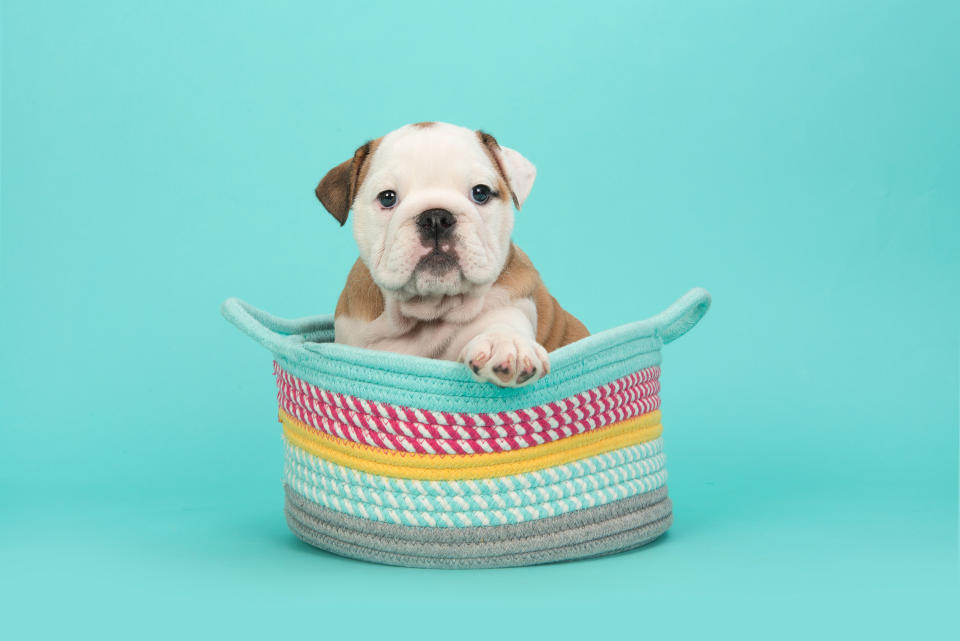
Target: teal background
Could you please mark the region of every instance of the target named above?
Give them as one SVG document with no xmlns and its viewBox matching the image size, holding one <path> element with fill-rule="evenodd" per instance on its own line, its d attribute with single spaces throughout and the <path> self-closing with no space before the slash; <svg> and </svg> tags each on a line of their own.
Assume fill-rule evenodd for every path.
<svg viewBox="0 0 960 641">
<path fill-rule="evenodd" d="M 7 2 L 2 3 L 2 329 L 0 340 L 0 633 L 3 638 L 482 638 L 515 636 L 601 638 L 958 638 L 958 429 L 960 338 L 960 87 L 960 5 L 954 2 L 349 3 Z M 317 552 L 295 541 L 282 519 L 281 449 L 269 355 L 222 320 L 217 305 L 233 294 L 282 316 L 331 312 L 356 248 L 311 194 L 316 181 L 363 142 L 408 122 L 436 119 L 486 129 L 536 163 L 540 176 L 517 222 L 516 241 L 531 255 L 554 293 L 594 331 L 654 314 L 695 284 L 711 289 L 715 306 L 696 330 L 666 349 L 662 394 L 676 523 L 665 539 L 645 550 L 588 562 L 498 571 L 442 572 L 372 566 Z"/>
</svg>

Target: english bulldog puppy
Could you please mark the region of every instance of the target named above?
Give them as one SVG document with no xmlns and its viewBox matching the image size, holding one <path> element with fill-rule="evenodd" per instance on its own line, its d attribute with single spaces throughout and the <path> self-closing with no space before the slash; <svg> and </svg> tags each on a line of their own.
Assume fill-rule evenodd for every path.
<svg viewBox="0 0 960 641">
<path fill-rule="evenodd" d="M 352 209 L 359 257 L 351 269 L 335 310 L 335 342 L 361 347 L 463 362 L 478 380 L 510 388 L 530 384 L 550 372 L 549 352 L 588 335 L 587 329 L 551 296 L 529 258 L 511 240 L 515 205 L 518 211 L 530 193 L 537 171 L 518 151 L 499 145 L 492 135 L 445 123 L 425 122 L 405 126 L 363 145 L 349 159 L 330 170 L 315 189 L 318 199 L 343 226 Z"/>
</svg>

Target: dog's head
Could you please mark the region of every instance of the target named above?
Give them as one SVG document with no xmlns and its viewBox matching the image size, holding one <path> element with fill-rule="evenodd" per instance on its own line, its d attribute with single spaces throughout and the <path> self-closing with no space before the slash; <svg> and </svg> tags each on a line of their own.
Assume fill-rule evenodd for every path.
<svg viewBox="0 0 960 641">
<path fill-rule="evenodd" d="M 520 208 L 530 191 L 537 171 L 520 153 L 499 145 L 492 135 L 444 123 L 420 123 L 400 128 L 357 149 L 353 157 L 330 170 L 316 188 L 316 194 L 326 209 L 343 225 L 351 209 L 354 213 L 354 233 L 361 257 L 379 288 L 400 298 L 468 294 L 494 282 L 508 259 L 513 221 L 513 206 Z"/>
</svg>

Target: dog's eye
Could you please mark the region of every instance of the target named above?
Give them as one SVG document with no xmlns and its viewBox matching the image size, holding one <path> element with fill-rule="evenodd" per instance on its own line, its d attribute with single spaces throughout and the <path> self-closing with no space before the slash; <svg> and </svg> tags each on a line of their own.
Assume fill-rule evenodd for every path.
<svg viewBox="0 0 960 641">
<path fill-rule="evenodd" d="M 488 200 L 491 194 L 490 186 L 480 184 L 472 187 L 471 194 L 472 198 L 476 203 L 483 204 Z"/>
<path fill-rule="evenodd" d="M 379 193 L 377 197 L 381 205 L 385 208 L 389 208 L 393 207 L 397 203 L 397 198 L 396 193 L 392 190 L 386 190 Z"/>
</svg>

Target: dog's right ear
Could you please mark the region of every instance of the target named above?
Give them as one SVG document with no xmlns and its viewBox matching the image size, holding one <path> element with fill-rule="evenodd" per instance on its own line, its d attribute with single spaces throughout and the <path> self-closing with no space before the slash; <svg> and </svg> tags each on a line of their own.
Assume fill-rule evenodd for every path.
<svg viewBox="0 0 960 641">
<path fill-rule="evenodd" d="M 370 141 L 358 148 L 352 158 L 338 165 L 329 171 L 316 187 L 315 194 L 327 211 L 331 213 L 339 222 L 342 227 L 345 223 L 357 192 L 366 172 L 367 166 L 378 141 Z"/>
</svg>

